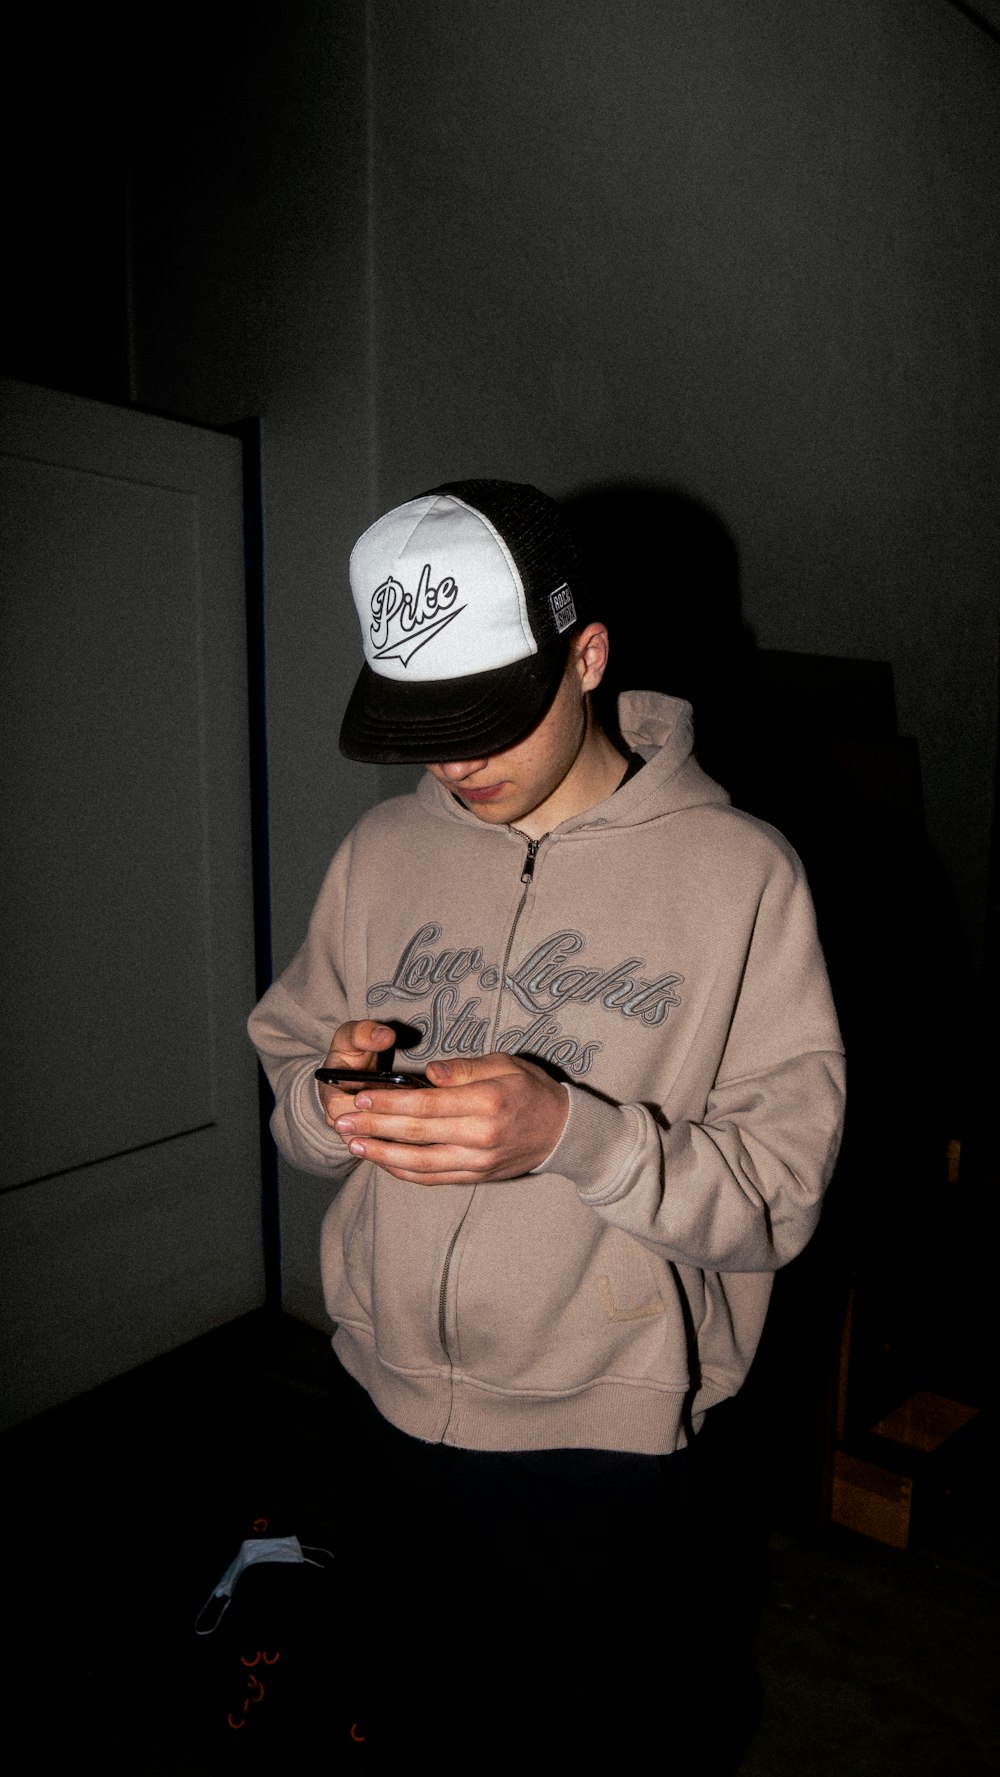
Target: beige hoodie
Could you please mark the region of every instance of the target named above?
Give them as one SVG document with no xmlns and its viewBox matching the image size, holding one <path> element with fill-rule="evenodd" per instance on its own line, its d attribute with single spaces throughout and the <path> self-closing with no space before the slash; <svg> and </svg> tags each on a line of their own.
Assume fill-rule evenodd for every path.
<svg viewBox="0 0 1000 1777">
<path fill-rule="evenodd" d="M 539 843 L 528 881 L 524 835 L 480 822 L 428 775 L 414 795 L 383 804 L 364 817 L 332 861 L 303 947 L 251 1016 L 250 1028 L 275 1091 L 274 1138 L 292 1164 L 330 1179 L 336 1192 L 323 1224 L 322 1268 L 336 1351 L 385 1416 L 413 1436 L 478 1449 L 584 1447 L 667 1453 L 682 1444 L 708 1407 L 739 1389 L 759 1341 L 774 1272 L 808 1242 L 837 1151 L 843 1108 L 843 1053 L 801 864 L 777 832 L 737 810 L 693 760 L 690 707 L 650 692 L 622 699 L 622 733 L 649 763 L 609 799 L 564 823 Z M 410 1025 L 421 1034 L 401 1063 L 502 1050 L 536 1055 L 562 1071 L 571 1104 L 562 1140 L 540 1169 L 511 1181 L 426 1189 L 353 1160 L 322 1116 L 313 1075 L 341 1021 L 366 1017 Z"/>
</svg>

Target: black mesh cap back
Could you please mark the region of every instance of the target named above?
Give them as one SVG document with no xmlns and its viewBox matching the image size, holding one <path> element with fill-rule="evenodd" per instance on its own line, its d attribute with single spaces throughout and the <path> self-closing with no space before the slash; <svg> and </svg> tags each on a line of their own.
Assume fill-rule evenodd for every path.
<svg viewBox="0 0 1000 1777">
<path fill-rule="evenodd" d="M 488 519 L 505 543 L 521 577 L 535 640 L 542 651 L 565 639 L 569 630 L 559 631 L 549 595 L 564 584 L 569 586 L 579 620 L 590 602 L 584 566 L 574 532 L 555 499 L 531 485 L 488 479 L 472 479 L 439 485 L 428 492 L 456 497 Z"/>
</svg>

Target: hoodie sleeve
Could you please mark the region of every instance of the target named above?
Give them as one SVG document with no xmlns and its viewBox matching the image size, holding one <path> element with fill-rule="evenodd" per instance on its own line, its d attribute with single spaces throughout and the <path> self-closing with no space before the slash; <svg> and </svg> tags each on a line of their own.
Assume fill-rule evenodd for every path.
<svg viewBox="0 0 1000 1777">
<path fill-rule="evenodd" d="M 838 1151 L 844 1108 L 844 1058 L 808 890 L 798 859 L 789 856 L 761 896 L 730 1023 L 711 1090 L 700 1114 L 669 1119 L 643 1104 L 614 1104 L 576 1085 L 569 1087 L 570 1111 L 561 1140 L 540 1170 L 572 1179 L 582 1200 L 606 1220 L 678 1263 L 716 1272 L 767 1272 L 786 1264 L 804 1247 L 813 1232 Z"/>
<path fill-rule="evenodd" d="M 297 1168 L 341 1181 L 357 1164 L 338 1135 L 326 1124 L 318 1096 L 315 1069 L 323 1063 L 336 1029 L 350 1017 L 344 975 L 344 933 L 345 889 L 350 857 L 348 840 L 333 859 L 312 915 L 306 940 L 287 969 L 272 985 L 248 1019 L 249 1032 L 276 1098 L 270 1128 L 281 1154 Z"/>
</svg>

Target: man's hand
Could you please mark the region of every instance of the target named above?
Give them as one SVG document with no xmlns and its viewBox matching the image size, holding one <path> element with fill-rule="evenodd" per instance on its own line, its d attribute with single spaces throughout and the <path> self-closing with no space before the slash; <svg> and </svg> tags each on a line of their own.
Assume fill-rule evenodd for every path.
<svg viewBox="0 0 1000 1777">
<path fill-rule="evenodd" d="M 340 1026 L 335 1034 L 329 1051 L 322 1065 L 327 1068 L 360 1069 L 377 1069 L 383 1052 L 394 1047 L 397 1034 L 389 1027 L 370 1020 L 350 1021 Z M 334 1085 L 316 1082 L 327 1123 L 334 1128 L 338 1117 L 352 1110 L 354 1105 L 354 1095 L 339 1092 Z"/>
<path fill-rule="evenodd" d="M 479 1059 L 429 1063 L 426 1072 L 435 1089 L 366 1091 L 359 1093 L 350 1109 L 330 1119 L 355 1156 L 369 1160 L 399 1179 L 426 1185 L 454 1185 L 521 1177 L 540 1164 L 557 1144 L 569 1113 L 565 1089 L 540 1067 L 521 1057 L 493 1053 Z"/>
</svg>

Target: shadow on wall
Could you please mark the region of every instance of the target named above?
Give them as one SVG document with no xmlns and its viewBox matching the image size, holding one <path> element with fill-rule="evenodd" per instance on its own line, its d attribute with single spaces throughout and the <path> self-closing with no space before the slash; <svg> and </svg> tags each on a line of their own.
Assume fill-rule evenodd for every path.
<svg viewBox="0 0 1000 1777">
<path fill-rule="evenodd" d="M 613 647 L 600 705 L 603 722 L 613 727 L 617 694 L 626 689 L 651 689 L 686 698 L 696 711 L 699 762 L 725 783 L 724 769 L 734 749 L 740 690 L 753 649 L 752 635 L 741 619 L 738 552 L 725 525 L 709 508 L 677 489 L 630 482 L 609 487 L 584 489 L 562 503 L 584 546 L 590 581 L 590 605 L 594 616 L 608 621 Z"/>
<path fill-rule="evenodd" d="M 760 650 L 741 614 L 738 547 L 718 515 L 680 490 L 646 483 L 585 488 L 563 502 L 584 547 L 593 582 L 593 616 L 607 615 L 613 644 L 605 720 L 622 688 L 646 688 L 683 696 L 693 703 L 698 761 L 730 791 L 734 804 L 772 823 L 791 841 L 806 865 L 849 1058 L 850 1100 L 844 1147 L 820 1232 L 804 1256 L 779 1276 L 768 1332 L 739 1411 L 767 1455 L 788 1518 L 818 1515 L 833 1421 L 832 1401 L 840 1327 L 849 1284 L 860 1308 L 852 1379 L 852 1409 L 868 1424 L 917 1386 L 973 1400 L 988 1384 L 969 1354 L 990 1349 L 973 1326 L 967 1277 L 941 1273 L 942 1198 L 948 1141 L 962 1133 L 967 1071 L 959 1035 L 967 1021 L 969 966 L 944 872 L 926 840 L 916 742 L 897 733 L 892 667 L 887 663 Z M 950 1041 L 934 1033 L 935 1009 L 946 1001 Z"/>
</svg>

